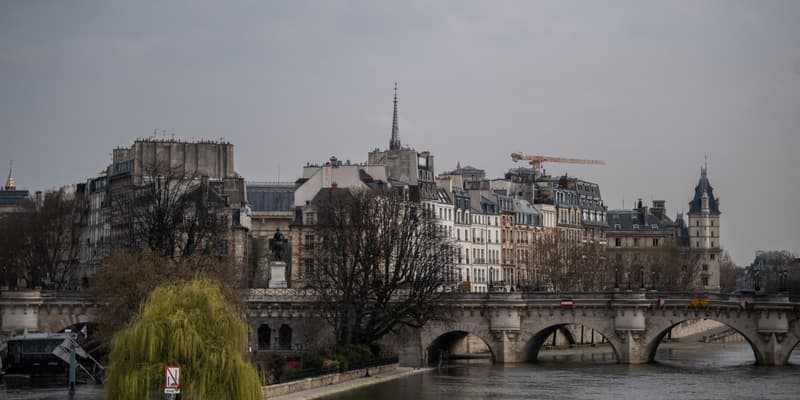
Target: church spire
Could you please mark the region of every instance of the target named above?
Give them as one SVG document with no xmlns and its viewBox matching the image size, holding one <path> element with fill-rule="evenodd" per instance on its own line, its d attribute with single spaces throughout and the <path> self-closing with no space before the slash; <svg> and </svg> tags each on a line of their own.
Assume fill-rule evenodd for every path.
<svg viewBox="0 0 800 400">
<path fill-rule="evenodd" d="M 10 163 L 9 172 L 5 187 L 6 190 L 15 190 L 16 188 L 15 181 L 12 175 L 13 167 L 13 160 L 11 160 Z"/>
<path fill-rule="evenodd" d="M 399 136 L 398 118 L 397 103 L 398 105 L 397 96 L 397 82 L 395 82 L 394 93 L 394 101 L 392 130 L 389 150 L 398 150 L 401 148 L 401 144 Z"/>
<path fill-rule="evenodd" d="M 701 168 L 701 176 L 707 176 L 708 163 L 707 162 L 707 156 L 704 156 L 704 164 Z"/>
</svg>

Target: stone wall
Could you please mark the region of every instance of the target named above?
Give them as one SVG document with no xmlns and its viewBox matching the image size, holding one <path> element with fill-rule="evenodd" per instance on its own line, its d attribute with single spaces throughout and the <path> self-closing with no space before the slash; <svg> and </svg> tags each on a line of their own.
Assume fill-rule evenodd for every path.
<svg viewBox="0 0 800 400">
<path fill-rule="evenodd" d="M 320 387 L 331 385 L 356 379 L 366 376 L 368 370 L 371 375 L 398 370 L 398 363 L 386 365 L 354 370 L 341 373 L 331 374 L 315 377 L 279 384 L 271 385 L 262 387 L 262 398 L 273 397 L 280 396 L 300 391 L 314 389 Z"/>
</svg>

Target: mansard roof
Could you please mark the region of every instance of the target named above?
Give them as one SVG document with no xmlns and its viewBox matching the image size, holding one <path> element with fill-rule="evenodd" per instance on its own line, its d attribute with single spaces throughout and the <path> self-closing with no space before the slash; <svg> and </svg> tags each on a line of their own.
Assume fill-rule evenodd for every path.
<svg viewBox="0 0 800 400">
<path fill-rule="evenodd" d="M 649 213 L 644 217 L 641 212 L 635 210 L 609 210 L 607 214 L 607 222 L 611 231 L 660 231 L 668 228 L 674 225 L 673 221 L 665 215 L 661 218 L 653 214 Z"/>
</svg>

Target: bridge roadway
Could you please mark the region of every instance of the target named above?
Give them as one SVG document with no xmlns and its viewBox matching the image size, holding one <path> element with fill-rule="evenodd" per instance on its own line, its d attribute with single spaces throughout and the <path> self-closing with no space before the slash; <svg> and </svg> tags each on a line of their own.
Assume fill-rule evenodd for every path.
<svg viewBox="0 0 800 400">
<path fill-rule="evenodd" d="M 784 365 L 800 339 L 800 299 L 782 295 L 750 295 L 744 296 L 692 293 L 667 293 L 652 291 L 617 291 L 600 293 L 555 293 L 535 292 L 446 294 L 441 301 L 446 317 L 429 323 L 421 329 L 406 329 L 394 339 L 399 351 L 401 364 L 407 366 L 424 366 L 435 359 L 438 350 L 452 346 L 454 339 L 470 333 L 486 342 L 495 362 L 508 363 L 534 361 L 545 339 L 554 331 L 566 325 L 582 325 L 603 335 L 612 346 L 619 362 L 632 364 L 652 362 L 658 345 L 673 326 L 688 320 L 709 319 L 724 323 L 744 336 L 751 345 L 758 365 Z M 294 289 L 251 289 L 245 293 L 252 349 L 294 352 L 320 346 L 332 340 L 332 331 L 319 317 L 317 301 L 312 292 Z M 20 292 L 0 291 L 0 337 L 25 330 L 56 332 L 68 327 L 96 321 L 100 309 L 88 296 L 78 293 Z M 569 299 L 573 303 L 569 307 L 561 301 Z"/>
</svg>

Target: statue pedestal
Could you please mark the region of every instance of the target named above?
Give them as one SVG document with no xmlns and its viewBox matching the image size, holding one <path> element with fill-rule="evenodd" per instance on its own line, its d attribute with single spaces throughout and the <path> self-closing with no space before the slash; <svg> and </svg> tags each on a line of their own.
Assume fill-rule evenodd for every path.
<svg viewBox="0 0 800 400">
<path fill-rule="evenodd" d="M 269 288 L 287 288 L 286 273 L 286 263 L 282 261 L 270 261 L 270 273 Z"/>
</svg>

